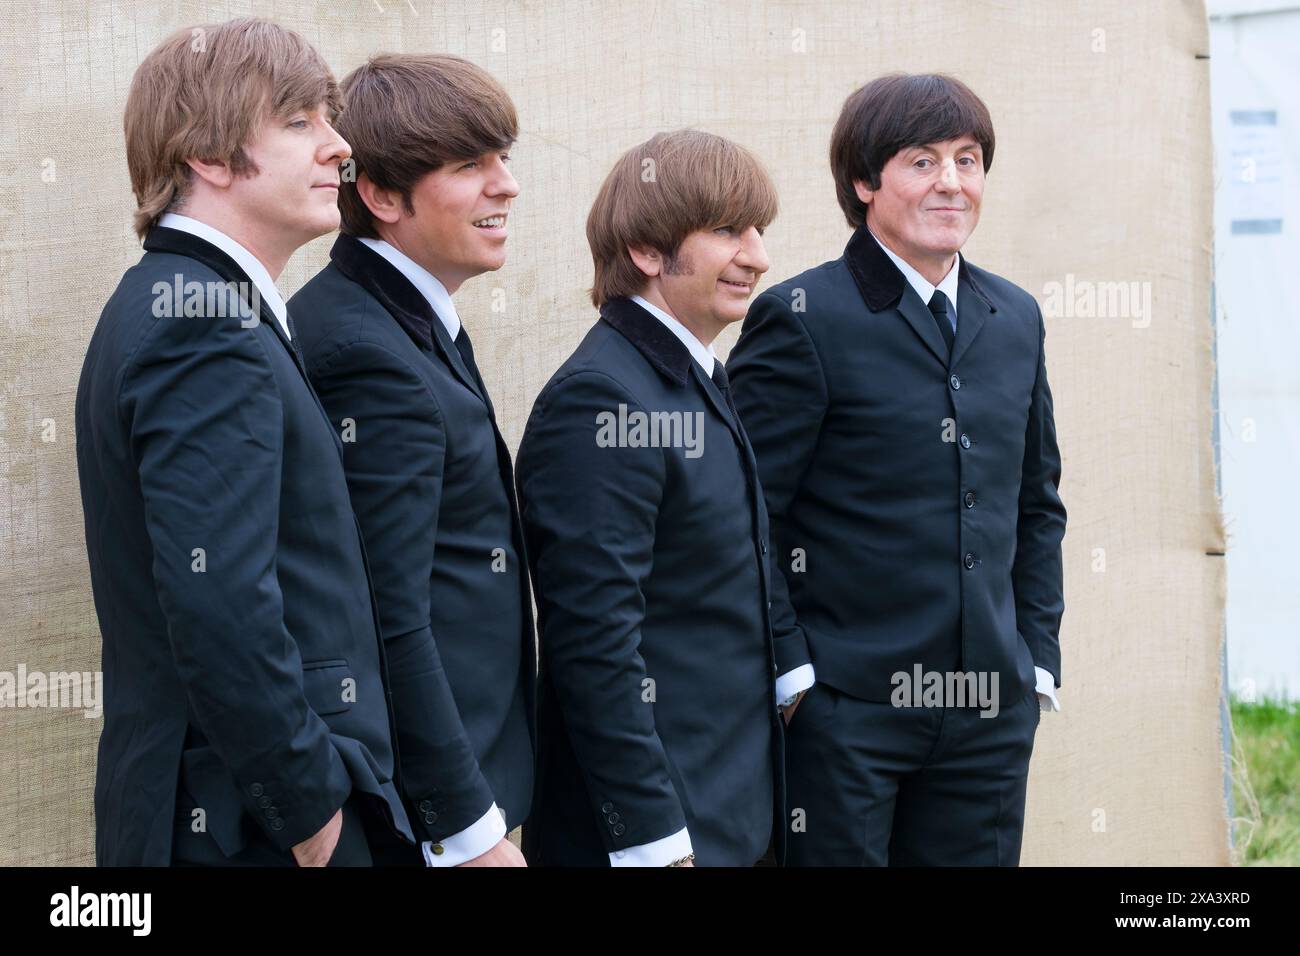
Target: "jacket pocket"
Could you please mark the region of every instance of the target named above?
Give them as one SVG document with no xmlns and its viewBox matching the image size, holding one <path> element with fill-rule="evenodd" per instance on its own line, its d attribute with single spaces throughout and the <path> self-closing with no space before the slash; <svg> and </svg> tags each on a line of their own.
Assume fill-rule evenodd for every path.
<svg viewBox="0 0 1300 956">
<path fill-rule="evenodd" d="M 313 711 L 322 717 L 350 711 L 356 693 L 356 683 L 347 661 L 342 659 L 303 663 L 303 683 L 305 696 Z"/>
</svg>

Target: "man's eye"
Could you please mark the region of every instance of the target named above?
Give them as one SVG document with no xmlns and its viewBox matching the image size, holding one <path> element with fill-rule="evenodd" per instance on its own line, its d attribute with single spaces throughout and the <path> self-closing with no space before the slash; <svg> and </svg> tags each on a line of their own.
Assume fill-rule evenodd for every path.
<svg viewBox="0 0 1300 956">
<path fill-rule="evenodd" d="M 476 167 L 478 165 L 476 161 L 470 161 L 462 165 L 461 169 L 468 169 Z"/>
<path fill-rule="evenodd" d="M 913 164 L 919 168 L 922 167 L 922 164 L 928 164 L 932 162 L 927 158 L 923 158 L 918 160 Z"/>
<path fill-rule="evenodd" d="M 290 126 L 296 128 L 306 128 L 310 125 L 308 121 L 304 119 L 299 119 L 290 123 Z"/>
<path fill-rule="evenodd" d="M 735 227 L 731 226 L 723 226 L 718 228 L 714 231 L 723 234 L 731 234 L 735 232 Z"/>
</svg>

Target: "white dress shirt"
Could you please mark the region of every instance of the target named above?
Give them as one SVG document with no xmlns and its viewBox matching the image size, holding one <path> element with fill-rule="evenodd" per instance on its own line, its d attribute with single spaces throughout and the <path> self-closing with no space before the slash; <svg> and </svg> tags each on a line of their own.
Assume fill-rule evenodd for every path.
<svg viewBox="0 0 1300 956">
<path fill-rule="evenodd" d="M 881 242 L 873 235 L 880 247 L 897 267 L 927 306 L 936 289 L 943 292 L 948 298 L 954 325 L 958 322 L 957 305 L 960 253 L 956 254 L 950 270 L 937 286 L 933 285 L 909 264 Z M 1040 699 L 1040 707 L 1059 712 L 1060 706 L 1054 688 L 1054 679 L 1049 671 L 1035 665 L 1036 691 L 1050 706 L 1044 706 L 1044 702 Z"/>
<path fill-rule="evenodd" d="M 507 834 L 504 816 L 494 802 L 482 816 L 467 828 L 439 841 L 440 852 L 435 854 L 433 841 L 423 841 L 422 846 L 426 866 L 445 867 L 455 866 L 477 857 L 491 849 Z M 461 328 L 461 321 L 445 285 L 431 273 L 386 241 L 362 237 L 359 241 L 383 257 L 407 278 L 425 298 L 454 341 Z"/>
<path fill-rule="evenodd" d="M 260 296 L 270 307 L 282 328 L 287 338 L 291 337 L 287 321 L 287 307 L 265 267 L 250 251 L 221 231 L 205 223 L 187 216 L 169 212 L 164 214 L 158 222 L 159 226 L 185 232 L 207 241 L 233 259 L 255 285 Z"/>
</svg>

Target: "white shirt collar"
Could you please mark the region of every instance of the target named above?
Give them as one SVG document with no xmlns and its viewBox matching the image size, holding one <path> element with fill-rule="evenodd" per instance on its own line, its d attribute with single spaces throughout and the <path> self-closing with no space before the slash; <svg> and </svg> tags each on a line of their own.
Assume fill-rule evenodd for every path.
<svg viewBox="0 0 1300 956">
<path fill-rule="evenodd" d="M 631 300 L 652 314 L 674 334 L 687 348 L 708 377 L 712 377 L 716 352 L 712 345 L 707 347 L 688 329 L 672 316 L 639 295 L 632 295 Z"/>
<path fill-rule="evenodd" d="M 360 237 L 359 241 L 382 256 L 405 276 L 425 298 L 446 329 L 454 341 L 461 328 L 461 322 L 450 295 L 441 281 L 427 270 L 386 241 Z"/>
<path fill-rule="evenodd" d="M 957 298 L 959 283 L 960 252 L 956 254 L 951 269 L 937 286 L 933 285 L 914 268 L 890 249 L 872 234 L 873 238 L 899 269 L 926 306 L 937 289 L 943 292 L 948 299 L 955 319 L 957 313 Z"/>
<path fill-rule="evenodd" d="M 159 219 L 158 226 L 188 233 L 212 244 L 233 259 L 255 285 L 261 298 L 268 304 L 284 331 L 286 337 L 290 337 L 287 319 L 287 307 L 266 269 L 258 259 L 243 246 L 221 231 L 205 223 L 187 216 L 168 212 Z"/>
</svg>

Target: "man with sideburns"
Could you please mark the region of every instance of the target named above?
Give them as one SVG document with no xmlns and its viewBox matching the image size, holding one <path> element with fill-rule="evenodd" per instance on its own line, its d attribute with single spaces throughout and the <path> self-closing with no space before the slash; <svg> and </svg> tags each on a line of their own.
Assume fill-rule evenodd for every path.
<svg viewBox="0 0 1300 956">
<path fill-rule="evenodd" d="M 347 482 L 372 569 L 380 624 L 386 646 L 402 768 L 415 824 L 423 836 L 421 857 L 397 843 L 384 863 L 438 866 L 519 866 L 525 858 L 506 835 L 526 818 L 532 797 L 535 658 L 530 595 L 510 457 L 498 427 L 491 399 L 452 297 L 466 281 L 505 264 L 510 204 L 520 190 L 506 163 L 517 132 L 516 111 L 506 92 L 485 70 L 454 56 L 385 54 L 374 57 L 345 77 L 339 129 L 352 146 L 355 175 L 345 177 L 340 198 L 341 233 L 330 252 L 331 262 L 293 297 L 288 308 L 304 331 L 301 340 L 308 373 L 342 442 Z"/>
<path fill-rule="evenodd" d="M 777 196 L 768 175 L 746 150 L 716 135 L 686 130 L 659 134 L 625 153 L 605 180 L 586 222 L 596 272 L 592 296 L 600 317 L 537 398 L 517 457 L 521 503 L 538 602 L 542 660 L 539 714 L 539 787 L 524 843 L 531 863 L 589 866 L 751 866 L 765 854 L 782 811 L 781 741 L 768 610 L 769 569 L 767 519 L 752 451 L 732 403 L 725 370 L 712 345 L 725 326 L 743 319 L 748 299 L 769 265 L 761 235 L 777 213 Z"/>
<path fill-rule="evenodd" d="M 363 549 L 349 499 L 338 440 L 309 384 L 294 343 L 298 334 L 274 283 L 296 248 L 338 227 L 337 185 L 350 148 L 331 125 L 340 105 L 338 88 L 322 57 L 297 34 L 263 20 L 242 19 L 175 32 L 150 52 L 134 74 L 125 109 L 126 152 L 144 255 L 124 276 L 98 319 L 83 366 L 76 399 L 77 457 L 92 585 L 103 641 L 105 701 L 95 786 L 96 858 L 98 865 L 370 865 L 376 844 L 415 844 L 401 789 L 385 670 Z"/>
<path fill-rule="evenodd" d="M 847 99 L 832 135 L 830 157 L 839 203 L 854 233 L 841 257 L 774 286 L 754 301 L 728 363 L 738 408 L 756 452 L 777 548 L 773 614 L 780 670 L 811 690 L 788 699 L 789 865 L 1016 865 L 1019 861 L 1028 768 L 1041 705 L 1056 709 L 1063 602 L 1061 546 L 1067 516 L 1057 492 L 1061 467 L 1045 365 L 1043 316 L 1031 294 L 973 264 L 960 252 L 977 224 L 995 140 L 988 109 L 964 83 L 939 75 L 890 75 L 866 84 Z"/>
</svg>

